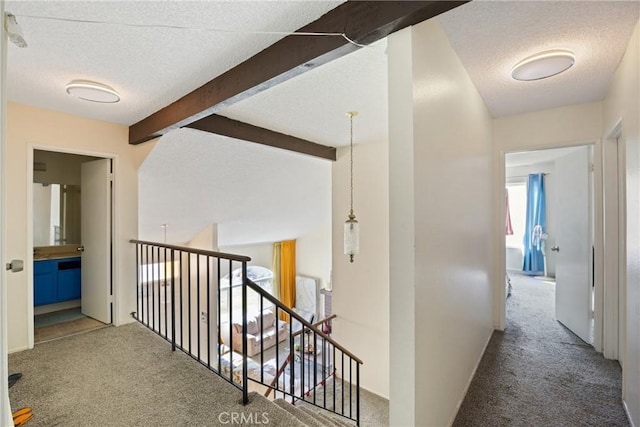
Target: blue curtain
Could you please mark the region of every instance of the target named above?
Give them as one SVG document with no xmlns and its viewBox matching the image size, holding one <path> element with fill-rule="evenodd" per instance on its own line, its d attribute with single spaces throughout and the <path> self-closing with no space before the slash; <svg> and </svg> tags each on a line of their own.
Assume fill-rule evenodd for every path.
<svg viewBox="0 0 640 427">
<path fill-rule="evenodd" d="M 526 219 L 524 241 L 524 251 L 523 272 L 534 275 L 540 275 L 544 274 L 544 257 L 542 251 L 542 236 L 546 231 L 546 206 L 544 186 L 544 176 L 540 172 L 539 174 L 529 174 L 527 184 L 527 198 Z"/>
</svg>

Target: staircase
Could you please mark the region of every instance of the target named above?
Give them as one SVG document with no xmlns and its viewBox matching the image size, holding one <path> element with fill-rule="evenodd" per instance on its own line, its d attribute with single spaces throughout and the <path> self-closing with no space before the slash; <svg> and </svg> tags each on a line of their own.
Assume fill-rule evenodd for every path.
<svg viewBox="0 0 640 427">
<path fill-rule="evenodd" d="M 303 402 L 299 402 L 294 405 L 282 399 L 275 399 L 273 403 L 288 412 L 300 421 L 300 426 L 315 427 L 353 427 L 353 424 L 349 422 L 345 419 L 332 414 L 332 413 L 318 409 Z"/>
<path fill-rule="evenodd" d="M 250 279 L 247 274 L 248 257 L 145 241 L 131 240 L 136 246 L 136 269 L 137 311 L 131 314 L 139 322 L 169 342 L 173 351 L 180 350 L 193 358 L 242 392 L 242 403 L 249 404 L 249 392 L 258 391 L 299 421 L 301 426 L 329 426 L 360 425 L 360 394 L 359 379 L 361 360 L 322 331 L 320 325 L 328 319 L 315 324 L 310 323 Z M 253 310 L 249 314 L 249 303 Z"/>
</svg>

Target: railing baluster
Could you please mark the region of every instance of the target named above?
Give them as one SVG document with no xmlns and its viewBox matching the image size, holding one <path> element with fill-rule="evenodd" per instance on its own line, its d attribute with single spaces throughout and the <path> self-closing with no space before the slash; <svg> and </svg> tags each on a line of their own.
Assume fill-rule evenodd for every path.
<svg viewBox="0 0 640 427">
<path fill-rule="evenodd" d="M 334 366 L 333 369 L 333 409 L 337 414 L 336 401 L 336 379 L 337 381 L 336 374 L 336 365 L 335 367 L 336 361 L 336 349 L 335 345 L 332 345 L 333 359 Z"/>
<path fill-rule="evenodd" d="M 360 364 L 356 362 L 356 425 L 359 426 L 360 424 L 360 389 L 359 385 L 360 373 L 359 368 L 360 370 Z"/>
<path fill-rule="evenodd" d="M 353 361 L 351 357 L 349 357 L 349 418 L 353 417 L 352 416 L 352 363 Z"/>
<path fill-rule="evenodd" d="M 341 383 L 342 381 L 341 393 L 342 397 L 341 402 L 342 409 L 341 410 L 341 414 L 344 415 L 344 379 L 345 375 L 344 362 L 344 352 L 341 352 L 342 369 L 341 370 Z"/>
<path fill-rule="evenodd" d="M 162 336 L 161 329 L 162 331 L 162 300 L 161 296 L 162 292 L 161 293 L 160 272 L 160 246 L 157 249 L 157 264 L 156 262 L 157 275 L 158 281 L 157 279 L 158 296 L 157 294 L 158 310 L 158 333 Z"/>
<path fill-rule="evenodd" d="M 210 329 L 211 319 L 210 313 L 211 309 L 210 298 L 211 298 L 210 291 L 211 282 L 210 273 L 210 269 L 211 261 L 209 256 L 206 257 L 207 269 L 207 284 L 206 288 L 207 294 L 207 313 L 206 317 L 207 321 L 207 365 L 210 369 L 211 365 L 210 355 L 211 349 L 211 333 Z"/>
<path fill-rule="evenodd" d="M 275 343 L 276 349 L 275 359 L 276 361 L 276 372 L 278 372 L 280 368 L 279 357 L 279 339 L 276 339 L 276 345 Z M 280 321 L 279 318 L 278 308 L 279 307 L 275 306 L 275 316 L 276 326 L 277 328 Z M 279 378 L 277 375 L 276 380 L 276 390 L 280 389 L 279 388 Z M 289 334 L 291 334 L 291 332 L 289 328 Z M 274 395 L 277 399 L 277 397 L 274 392 Z"/>
<path fill-rule="evenodd" d="M 201 338 L 200 317 L 201 309 L 200 296 L 201 292 L 200 281 L 200 255 L 197 255 L 196 260 L 196 267 L 197 275 L 196 279 L 197 289 L 196 301 L 197 309 L 197 356 L 199 361 L 201 361 Z"/>
<path fill-rule="evenodd" d="M 217 335 L 218 373 L 221 374 L 222 345 L 221 334 L 221 279 L 220 275 L 221 267 L 221 262 L 220 257 L 216 257 L 217 261 L 217 324 L 216 328 L 217 330 L 216 337 Z"/>
<path fill-rule="evenodd" d="M 152 310 L 153 308 L 152 317 L 152 327 L 155 331 L 156 324 L 155 323 L 156 314 L 155 297 L 155 253 L 154 248 L 151 248 L 152 261 L 150 266 L 151 270 L 151 274 L 152 282 L 151 280 L 152 288 Z"/>
<path fill-rule="evenodd" d="M 139 255 L 139 249 L 140 249 L 138 245 L 136 245 L 136 281 L 137 301 L 137 305 L 136 303 L 137 309 L 136 318 L 139 322 L 142 312 L 141 304 L 142 300 L 142 293 L 139 274 L 140 276 L 139 269 L 140 262 Z"/>
<path fill-rule="evenodd" d="M 229 330 L 229 338 L 230 354 L 229 358 L 230 372 L 230 378 L 233 382 L 233 354 L 234 350 L 233 341 L 233 308 L 232 285 L 233 277 L 232 273 L 233 269 L 232 260 L 229 260 L 229 268 L 228 293 L 228 308 L 229 320 L 228 324 Z"/>
<path fill-rule="evenodd" d="M 173 250 L 171 250 L 171 290 L 172 322 L 172 351 L 176 351 L 176 341 L 175 324 L 176 320 L 175 297 L 175 281 L 174 260 L 175 254 Z"/>
<path fill-rule="evenodd" d="M 322 327 L 335 316 L 310 324 L 247 277 L 247 263 L 250 258 L 171 245 L 137 241 L 131 241 L 137 245 L 135 249 L 137 311 L 133 317 L 171 343 L 172 350 L 180 349 L 209 369 L 217 372 L 211 361 L 211 352 L 217 349 L 218 362 L 217 373 L 243 391 L 243 404 L 248 402 L 249 381 L 265 385 L 276 397 L 279 391 L 285 399 L 289 396 L 293 404 L 300 399 L 350 419 L 360 426 L 360 360 L 333 340 Z M 259 310 L 260 344 L 260 374 L 249 379 L 247 326 L 249 300 L 254 301 L 252 291 L 259 297 L 255 309 Z M 266 303 L 273 305 L 272 311 L 275 317 L 275 361 L 278 373 L 270 384 L 265 384 L 265 343 L 264 318 Z M 228 291 L 229 344 L 231 348 L 229 376 L 222 372 L 222 322 L 224 318 L 222 295 Z M 289 316 L 289 353 L 281 367 L 279 331 L 280 316 L 284 313 Z M 241 367 L 237 365 L 235 370 L 242 369 L 242 376 L 234 375 L 233 356 L 233 322 L 240 323 L 237 318 L 241 314 L 242 336 L 235 338 L 243 340 L 235 347 L 242 347 Z M 242 313 L 234 312 L 233 293 L 233 271 L 234 261 L 241 263 L 242 279 L 242 301 L 237 301 Z M 222 289 L 222 259 L 228 260 L 230 281 L 228 288 Z M 327 381 L 333 376 L 333 407 L 327 400 Z M 201 334 L 206 332 L 207 357 L 205 361 L 202 349 L 204 342 Z M 206 312 L 207 328 L 201 330 L 200 316 Z M 349 386 L 349 409 L 345 408 L 345 386 Z M 288 390 L 285 379 L 281 388 L 280 380 L 288 366 Z M 301 322 L 300 331 L 293 333 L 293 322 Z M 336 384 L 338 368 L 341 368 L 341 388 Z M 206 258 L 206 274 L 201 268 L 201 256 Z M 193 351 L 193 337 L 197 331 L 197 351 Z M 192 256 L 197 256 L 195 262 L 196 271 L 192 271 Z M 341 361 L 337 365 L 336 352 L 340 351 Z M 217 266 L 217 276 L 212 276 L 211 270 Z M 345 355 L 348 359 L 348 379 L 345 363 Z M 193 273 L 197 274 L 196 283 L 191 281 Z M 215 316 L 211 317 L 211 309 L 217 310 Z M 187 331 L 189 336 L 187 345 L 184 338 Z M 322 395 L 316 389 L 323 386 Z M 200 301 L 206 296 L 206 305 Z M 296 339 L 300 348 L 296 352 Z M 216 326 L 215 336 L 211 329 Z M 215 349 L 212 343 L 217 338 Z M 188 304 L 185 308 L 185 297 Z"/>
<path fill-rule="evenodd" d="M 302 327 L 302 332 L 300 335 L 300 339 L 301 343 L 300 348 L 301 384 L 301 394 L 302 400 L 305 400 L 305 394 L 306 390 L 305 385 L 305 373 L 306 369 L 305 362 L 305 355 L 306 351 L 305 342 L 305 328 L 304 323 Z M 293 317 L 290 317 L 290 321 L 292 321 Z"/>
<path fill-rule="evenodd" d="M 184 337 L 183 332 L 184 315 L 183 310 L 184 306 L 183 299 L 183 277 L 184 273 L 183 266 L 183 252 L 179 250 L 179 267 L 180 277 L 179 281 L 180 291 L 180 322 L 180 346 L 184 348 Z"/>
<path fill-rule="evenodd" d="M 328 365 L 327 342 L 323 337 L 322 342 L 323 348 L 322 346 L 323 363 L 322 376 L 323 380 L 322 385 L 323 383 L 323 407 L 326 408 L 326 390 L 327 386 L 326 382 L 328 371 L 329 373 Z"/>
<path fill-rule="evenodd" d="M 243 333 L 242 338 L 243 358 L 242 362 L 243 366 L 243 404 L 248 404 L 248 375 L 247 368 L 248 370 L 247 361 L 248 356 L 247 339 L 247 265 L 246 261 L 242 263 L 242 317 Z"/>
<path fill-rule="evenodd" d="M 313 403 L 316 404 L 316 385 L 318 384 L 317 375 L 317 335 L 315 331 L 313 331 L 314 340 L 313 347 L 313 359 L 314 363 L 313 370 Z"/>
<path fill-rule="evenodd" d="M 289 377 L 290 381 L 290 394 L 292 397 L 292 405 L 295 401 L 295 391 L 294 387 L 295 383 L 295 370 L 294 337 L 291 331 L 291 327 L 293 324 L 293 318 L 289 316 L 289 331 L 290 329 L 289 336 L 290 343 L 289 354 L 290 360 L 289 364 L 290 368 L 290 373 Z"/>
<path fill-rule="evenodd" d="M 264 383 L 264 320 L 263 301 L 264 299 L 262 295 L 259 295 L 260 307 L 260 320 L 261 318 L 260 327 L 261 338 L 260 343 L 260 378 L 262 383 Z M 276 329 L 276 343 L 278 340 L 278 327 L 277 318 L 275 323 Z"/>
<path fill-rule="evenodd" d="M 167 248 L 164 248 L 163 260 L 162 264 L 164 268 L 164 275 L 162 285 L 164 292 L 164 320 L 165 338 L 168 338 L 168 324 L 167 301 Z"/>
<path fill-rule="evenodd" d="M 189 350 L 189 354 L 193 354 L 192 351 L 192 307 L 191 284 L 191 254 L 188 254 L 187 269 L 187 283 L 188 287 L 187 291 L 188 301 L 188 336 Z"/>
</svg>

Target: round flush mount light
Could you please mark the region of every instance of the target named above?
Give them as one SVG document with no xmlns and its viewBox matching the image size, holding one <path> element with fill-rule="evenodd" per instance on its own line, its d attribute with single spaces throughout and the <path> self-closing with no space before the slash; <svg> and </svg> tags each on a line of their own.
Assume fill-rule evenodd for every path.
<svg viewBox="0 0 640 427">
<path fill-rule="evenodd" d="M 575 58 L 574 53 L 568 50 L 558 49 L 541 52 L 526 58 L 517 63 L 513 68 L 511 73 L 513 78 L 520 81 L 528 81 L 544 79 L 558 74 L 570 68 L 575 62 Z"/>
<path fill-rule="evenodd" d="M 103 84 L 95 82 L 82 80 L 75 80 L 66 85 L 66 92 L 70 95 L 83 100 L 100 103 L 117 103 L 120 99 L 120 94 L 112 88 Z"/>
</svg>

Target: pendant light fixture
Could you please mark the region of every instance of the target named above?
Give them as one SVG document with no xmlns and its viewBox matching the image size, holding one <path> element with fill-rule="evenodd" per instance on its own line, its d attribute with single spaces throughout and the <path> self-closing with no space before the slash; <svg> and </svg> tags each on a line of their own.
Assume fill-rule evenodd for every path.
<svg viewBox="0 0 640 427">
<path fill-rule="evenodd" d="M 357 112 L 351 111 L 346 114 L 350 119 L 350 209 L 348 218 L 344 225 L 344 251 L 345 255 L 349 255 L 350 262 L 353 263 L 355 254 L 356 256 L 359 252 L 359 225 L 353 210 L 353 117 L 357 115 Z"/>
</svg>

